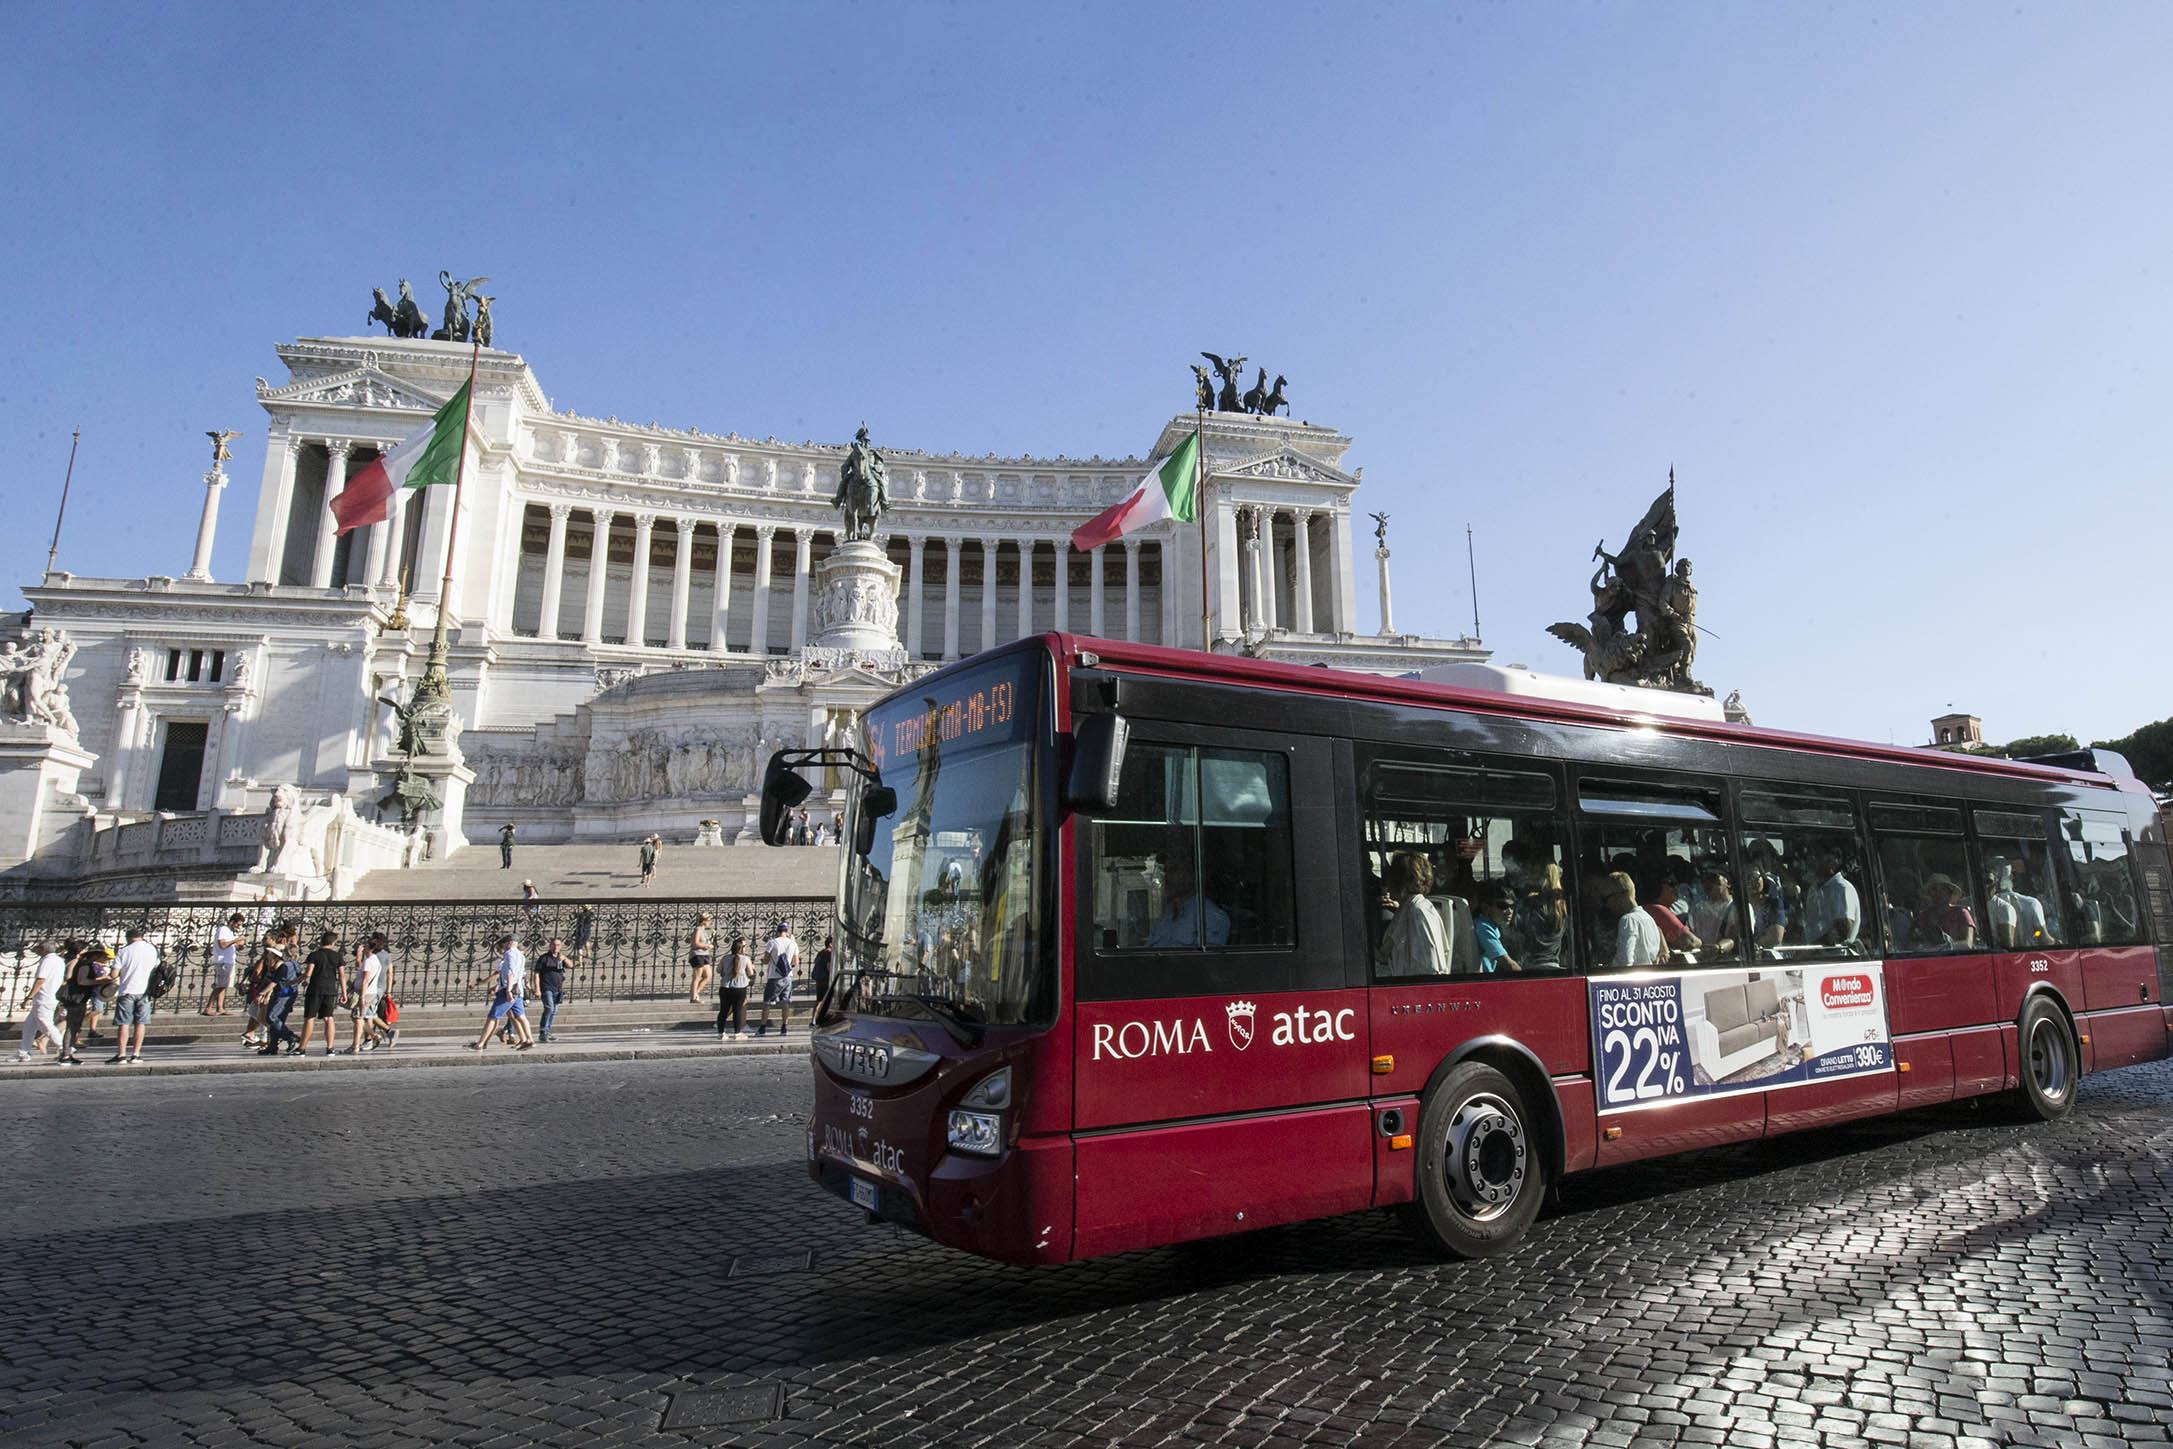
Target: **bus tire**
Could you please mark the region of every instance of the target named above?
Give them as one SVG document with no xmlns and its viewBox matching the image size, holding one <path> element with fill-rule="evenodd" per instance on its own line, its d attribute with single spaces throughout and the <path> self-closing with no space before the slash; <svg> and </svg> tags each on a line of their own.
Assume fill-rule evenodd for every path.
<svg viewBox="0 0 2173 1449">
<path fill-rule="evenodd" d="M 1514 1250 L 1540 1212 L 1547 1190 L 1546 1152 L 1529 1106 L 1510 1077 L 1482 1062 L 1466 1062 L 1452 1069 L 1426 1096 L 1419 1115 L 1415 1194 L 1405 1221 L 1421 1241 L 1439 1253 L 1460 1258 L 1492 1256 Z"/>
<path fill-rule="evenodd" d="M 2072 1111 L 2081 1070 L 2080 1050 L 2066 1016 L 2046 995 L 2038 994 L 2026 1002 L 2018 1022 L 2018 1046 L 2021 1086 L 2010 1099 L 2023 1118 L 2050 1121 L 2065 1117 Z"/>
</svg>

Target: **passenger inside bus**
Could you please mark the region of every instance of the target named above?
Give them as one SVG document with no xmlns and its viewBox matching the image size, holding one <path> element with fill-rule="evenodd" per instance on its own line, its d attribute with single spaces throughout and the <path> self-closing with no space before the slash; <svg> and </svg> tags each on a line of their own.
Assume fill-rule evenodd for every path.
<svg viewBox="0 0 2173 1449">
<path fill-rule="evenodd" d="M 1533 870 L 1529 867 L 1519 883 L 1510 887 L 1517 896 L 1514 932 L 1518 955 L 1527 968 L 1560 967 L 1570 913 L 1560 865 L 1550 858 Z"/>
<path fill-rule="evenodd" d="M 1201 921 L 1204 915 L 1207 946 L 1223 946 L 1230 937 L 1230 914 L 1211 897 L 1197 893 L 1194 863 L 1188 851 L 1172 851 L 1163 861 L 1163 910 L 1149 928 L 1146 944 L 1150 949 L 1195 947 L 1201 945 Z"/>
<path fill-rule="evenodd" d="M 1805 893 L 1805 937 L 1807 943 L 1860 950 L 1861 909 L 1859 892 L 1846 873 L 1844 857 L 1839 848 L 1830 844 L 1822 844 L 1816 848 L 1812 857 L 1819 880 L 1816 885 Z"/>
<path fill-rule="evenodd" d="M 1395 903 L 1395 912 L 1381 941 L 1381 962 L 1385 975 L 1412 976 L 1449 973 L 1450 959 L 1442 916 L 1434 900 L 1428 897 L 1434 880 L 1430 863 L 1423 854 L 1405 851 L 1390 858 L 1386 891 Z"/>
<path fill-rule="evenodd" d="M 1690 928 L 1703 944 L 1706 960 L 1734 959 L 1742 931 L 1740 909 L 1733 896 L 1732 886 L 1724 868 L 1709 865 L 1700 872 L 1699 894 L 1690 907 Z"/>
<path fill-rule="evenodd" d="M 1695 953 L 1701 950 L 1701 939 L 1684 921 L 1678 911 L 1678 899 L 1674 882 L 1666 866 L 1659 873 L 1646 879 L 1641 892 L 1645 899 L 1642 908 L 1652 917 L 1670 953 Z"/>
<path fill-rule="evenodd" d="M 1963 891 L 1959 883 L 1945 873 L 1934 873 L 1923 883 L 1924 902 L 1911 923 L 1911 930 L 1898 940 L 1906 940 L 1913 948 L 1973 949 L 1976 943 L 1976 922 L 1970 909 L 1963 901 Z"/>
<path fill-rule="evenodd" d="M 1505 887 L 1497 883 L 1483 888 L 1478 895 L 1475 906 L 1474 938 L 1477 970 L 1482 974 L 1497 974 L 1503 972 L 1521 972 L 1523 968 L 1509 952 L 1504 940 L 1504 932 L 1513 928 L 1515 910 L 1514 898 Z"/>
<path fill-rule="evenodd" d="M 1993 945 L 2002 950 L 2030 949 L 2057 943 L 2057 935 L 2049 929 L 2044 903 L 2036 896 L 2018 889 L 2013 865 L 2005 856 L 1993 855 L 1986 859 L 1988 921 Z"/>
<path fill-rule="evenodd" d="M 1663 964 L 1668 961 L 1668 950 L 1654 919 L 1637 905 L 1635 882 L 1627 872 L 1615 871 L 1603 877 L 1600 883 L 1602 910 L 1614 918 L 1614 939 L 1608 965 L 1615 970 Z"/>
</svg>

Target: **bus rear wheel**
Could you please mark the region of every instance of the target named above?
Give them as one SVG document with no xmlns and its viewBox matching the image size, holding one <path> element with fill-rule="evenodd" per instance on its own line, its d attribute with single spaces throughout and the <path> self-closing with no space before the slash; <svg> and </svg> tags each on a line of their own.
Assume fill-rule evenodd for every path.
<svg viewBox="0 0 2173 1449">
<path fill-rule="evenodd" d="M 2027 1001 L 2017 1025 L 2021 1062 L 2021 1086 L 2011 1100 L 2024 1117 L 2050 1121 L 2066 1117 L 2073 1107 L 2080 1070 L 2080 1051 L 2065 1015 L 2050 1001 L 2040 994 Z"/>
<path fill-rule="evenodd" d="M 1419 1116 L 1416 1196 L 1405 1219 L 1419 1239 L 1437 1252 L 1464 1259 L 1508 1253 L 1519 1243 L 1541 1209 L 1546 1187 L 1545 1159 L 1531 1114 L 1516 1085 L 1503 1073 L 1482 1063 L 1468 1062 L 1453 1068 L 1427 1096 Z"/>
</svg>

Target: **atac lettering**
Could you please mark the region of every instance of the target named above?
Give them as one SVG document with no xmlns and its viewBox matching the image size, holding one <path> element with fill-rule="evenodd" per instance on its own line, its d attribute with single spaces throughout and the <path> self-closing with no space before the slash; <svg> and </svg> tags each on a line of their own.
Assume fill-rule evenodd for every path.
<svg viewBox="0 0 2173 1449">
<path fill-rule="evenodd" d="M 1307 1044 L 1341 1040 L 1355 1040 L 1354 1022 L 1355 1010 L 1346 1008 L 1338 1011 L 1312 1010 L 1302 1007 L 1292 1012 L 1278 1013 L 1274 1016 L 1271 1040 L 1275 1045 Z"/>
<path fill-rule="evenodd" d="M 1147 1057 L 1212 1054 L 1213 1048 L 1202 1018 L 1174 1018 L 1154 1021 L 1100 1022 L 1091 1025 L 1091 1060 L 1134 1060 Z M 1276 1046 L 1303 1045 L 1355 1041 L 1355 1008 L 1331 1010 L 1301 1007 L 1269 1017 L 1269 1041 Z M 1232 1045 L 1241 1051 L 1253 1042 L 1254 1004 L 1242 1002 L 1225 1008 L 1227 1029 Z"/>
</svg>

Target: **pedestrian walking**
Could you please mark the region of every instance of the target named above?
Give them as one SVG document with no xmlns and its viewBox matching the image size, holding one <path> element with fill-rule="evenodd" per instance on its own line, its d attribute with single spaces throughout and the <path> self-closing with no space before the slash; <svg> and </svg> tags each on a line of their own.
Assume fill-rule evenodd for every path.
<svg viewBox="0 0 2173 1449">
<path fill-rule="evenodd" d="M 515 1028 L 520 1039 L 516 1050 L 527 1050 L 534 1046 L 523 1003 L 527 971 L 525 958 L 512 934 L 506 934 L 496 943 L 499 955 L 493 974 L 494 987 L 490 1009 L 482 1032 L 475 1042 L 467 1044 L 467 1049 L 479 1052 L 485 1050 L 493 1034 L 503 1024 Z"/>
<path fill-rule="evenodd" d="M 522 906 L 524 920 L 533 924 L 541 905 L 540 895 L 532 880 L 524 879 L 522 886 L 523 893 Z"/>
<path fill-rule="evenodd" d="M 769 1029 L 769 1017 L 772 1004 L 778 1005 L 780 1015 L 779 1035 L 788 1033 L 793 976 L 799 961 L 799 951 L 788 921 L 780 921 L 765 949 L 766 969 L 762 1001 L 762 1017 L 757 1029 L 757 1036 L 766 1035 Z"/>
<path fill-rule="evenodd" d="M 727 971 L 720 981 L 720 1004 L 717 1020 L 718 1040 L 745 1039 L 746 1002 L 752 979 L 753 963 L 747 951 L 747 937 L 741 935 L 733 937 Z"/>
<path fill-rule="evenodd" d="M 596 921 L 596 912 L 593 904 L 583 903 L 576 908 L 573 947 L 573 963 L 585 967 L 593 941 Z"/>
<path fill-rule="evenodd" d="M 99 968 L 98 980 L 85 1002 L 82 1029 L 79 1041 L 89 1043 L 99 1040 L 98 1026 L 100 1016 L 108 1010 L 115 995 L 116 977 L 115 957 L 112 949 L 101 944 L 95 947 L 96 955 L 92 958 Z"/>
<path fill-rule="evenodd" d="M 559 1008 L 565 999 L 567 967 L 565 952 L 561 939 L 554 936 L 547 941 L 544 953 L 538 957 L 534 968 L 537 989 L 543 1008 L 537 1031 L 537 1040 L 548 1043 L 557 1039 L 555 1022 Z"/>
<path fill-rule="evenodd" d="M 298 929 L 289 922 L 276 926 L 266 945 L 266 995 L 263 1055 L 298 1054 L 303 1044 L 289 1025 L 289 1018 L 300 995 L 302 964 L 295 959 L 292 949 Z"/>
<path fill-rule="evenodd" d="M 640 885 L 647 886 L 652 880 L 661 845 L 661 841 L 659 835 L 651 834 L 640 843 L 638 855 L 640 867 Z"/>
<path fill-rule="evenodd" d="M 506 823 L 500 827 L 499 836 L 502 869 L 510 869 L 512 863 L 513 849 L 517 828 L 511 823 Z"/>
<path fill-rule="evenodd" d="M 140 1063 L 143 1038 L 153 1012 L 153 975 L 159 965 L 159 954 L 146 938 L 146 931 L 139 926 L 131 929 L 115 963 L 115 997 L 113 1018 L 116 1030 L 116 1051 L 107 1064 Z"/>
<path fill-rule="evenodd" d="M 241 1043 L 244 1048 L 260 1048 L 266 1043 L 266 1026 L 277 967 L 281 956 L 278 943 L 282 938 L 282 929 L 273 923 L 263 926 L 258 948 L 241 982 L 247 1014 L 244 1034 Z"/>
<path fill-rule="evenodd" d="M 47 941 L 37 945 L 38 955 L 33 970 L 29 996 L 25 1003 L 17 1061 L 26 1064 L 36 1054 L 45 1054 L 48 1042 L 57 1060 L 65 1056 L 65 1041 L 54 1016 L 59 1004 L 59 994 L 67 973 L 67 962 L 55 942 Z"/>
<path fill-rule="evenodd" d="M 102 946 L 79 939 L 71 939 L 63 945 L 62 955 L 67 964 L 67 973 L 59 997 L 65 1024 L 62 1065 L 81 1065 L 80 1046 L 85 1039 L 85 1022 L 91 1003 L 97 999 L 97 993 L 112 982 L 111 959 Z"/>
<path fill-rule="evenodd" d="M 305 1054 L 318 1022 L 323 1022 L 324 1054 L 328 1057 L 335 1052 L 334 1023 L 343 995 L 345 959 L 337 946 L 337 933 L 327 930 L 320 933 L 317 946 L 306 958 L 307 974 L 303 992 L 303 1025 L 297 1054 Z"/>
<path fill-rule="evenodd" d="M 381 1018 L 388 976 L 387 941 L 383 933 L 372 933 L 357 946 L 349 1006 L 353 1024 L 353 1038 L 346 1054 L 352 1055 L 384 1045 L 391 1031 Z"/>
<path fill-rule="evenodd" d="M 815 1000 L 814 1012 L 819 1017 L 833 978 L 835 963 L 834 935 L 824 935 L 822 946 L 815 959 L 812 970 L 812 984 Z"/>
<path fill-rule="evenodd" d="M 238 910 L 214 927 L 210 959 L 210 987 L 205 1001 L 200 1008 L 200 1015 L 215 1016 L 227 1014 L 227 993 L 234 985 L 238 950 L 246 917 Z"/>
<path fill-rule="evenodd" d="M 691 935 L 689 963 L 693 973 L 688 1001 L 693 1004 L 699 1002 L 706 987 L 713 977 L 713 943 L 710 930 L 712 916 L 706 912 L 700 914 Z"/>
</svg>

